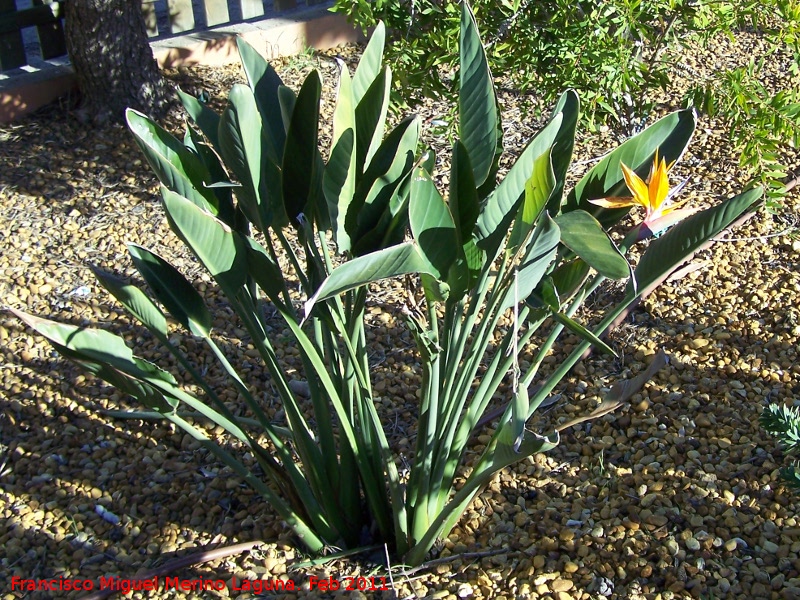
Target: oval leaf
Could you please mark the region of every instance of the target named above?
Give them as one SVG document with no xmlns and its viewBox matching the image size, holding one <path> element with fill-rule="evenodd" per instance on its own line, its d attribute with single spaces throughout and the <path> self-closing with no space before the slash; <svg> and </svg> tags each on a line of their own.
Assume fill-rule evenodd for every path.
<svg viewBox="0 0 800 600">
<path fill-rule="evenodd" d="M 555 178 L 555 186 L 547 203 L 547 210 L 552 214 L 559 214 L 560 210 L 567 172 L 571 164 L 577 124 L 580 114 L 580 102 L 577 93 L 570 89 L 562 94 L 553 110 L 553 114 L 562 114 L 562 121 L 552 147 L 551 152 L 553 173 Z"/>
<path fill-rule="evenodd" d="M 525 184 L 525 192 L 523 202 L 514 224 L 507 248 L 507 252 L 513 253 L 526 237 L 546 205 L 554 190 L 556 183 L 552 165 L 551 149 L 548 149 L 535 160 L 531 175 Z"/>
<path fill-rule="evenodd" d="M 277 91 L 283 84 L 279 75 L 257 51 L 241 37 L 237 37 L 237 45 L 242 63 L 249 85 L 255 96 L 259 111 L 269 130 L 269 136 L 275 149 L 282 149 L 285 144 L 285 130 L 281 115 L 281 109 Z"/>
<path fill-rule="evenodd" d="M 162 312 L 149 297 L 137 287 L 99 269 L 92 267 L 93 272 L 100 283 L 107 290 L 136 318 L 157 335 L 166 337 L 168 332 L 166 318 Z"/>
<path fill-rule="evenodd" d="M 198 100 L 197 98 L 178 89 L 178 93 L 180 101 L 191 118 L 197 125 L 205 136 L 218 152 L 220 149 L 218 137 L 218 132 L 220 115 Z"/>
<path fill-rule="evenodd" d="M 192 285 L 187 281 L 181 273 L 165 260 L 156 254 L 145 248 L 134 244 L 128 244 L 128 251 L 136 267 L 156 297 L 176 320 L 193 334 L 206 338 L 210 333 L 213 319 L 202 298 Z"/>
<path fill-rule="evenodd" d="M 304 211 L 307 204 L 315 193 L 314 182 L 323 175 L 318 171 L 318 130 L 321 83 L 318 72 L 314 71 L 306 79 L 297 97 L 287 135 L 282 167 L 282 187 L 284 204 L 288 218 L 293 220 Z"/>
<path fill-rule="evenodd" d="M 416 243 L 407 242 L 353 259 L 335 268 L 322 283 L 312 298 L 305 303 L 305 313 L 307 318 L 316 303 L 349 290 L 384 279 L 412 273 L 425 273 L 435 277 L 439 274 L 423 255 Z"/>
<path fill-rule="evenodd" d="M 375 80 L 381 72 L 381 68 L 385 41 L 385 27 L 382 21 L 379 21 L 372 33 L 369 42 L 366 47 L 357 66 L 353 80 L 353 96 L 355 105 L 359 103 Z"/>
<path fill-rule="evenodd" d="M 148 117 L 132 109 L 127 109 L 126 114 L 127 124 L 145 157 L 161 183 L 169 189 L 176 192 L 212 213 L 216 215 L 218 211 L 218 200 L 212 190 L 207 188 L 207 184 L 212 183 L 210 174 L 198 156 L 191 151 L 178 140 Z"/>
<path fill-rule="evenodd" d="M 459 97 L 460 135 L 471 161 L 477 186 L 481 186 L 486 180 L 491 170 L 498 144 L 497 122 L 498 114 L 496 94 L 484 48 L 481 42 L 474 16 L 467 2 L 463 2 L 461 13 L 460 42 L 460 80 Z"/>
<path fill-rule="evenodd" d="M 459 246 L 454 222 L 447 205 L 424 169 L 417 168 L 412 178 L 409 205 L 409 221 L 412 234 L 426 258 L 436 270 L 440 279 L 445 277 L 458 256 Z"/>
<path fill-rule="evenodd" d="M 627 261 L 597 220 L 588 213 L 581 210 L 577 210 L 557 216 L 556 220 L 561 230 L 561 242 L 602 275 L 611 279 L 624 279 L 630 275 L 630 267 Z"/>
<path fill-rule="evenodd" d="M 536 134 L 493 193 L 487 199 L 485 205 L 479 214 L 474 233 L 477 246 L 485 251 L 491 260 L 496 258 L 498 251 L 510 228 L 517 209 L 525 191 L 525 185 L 531 175 L 536 160 L 551 148 L 559 132 L 564 117 L 559 113 L 555 113 L 544 128 Z"/>
<path fill-rule="evenodd" d="M 252 90 L 246 86 L 237 83 L 232 89 L 229 95 L 228 104 L 220 119 L 218 135 L 222 156 L 241 184 L 236 193 L 244 213 L 249 221 L 263 232 L 270 224 L 272 218 L 269 204 L 261 193 L 265 183 L 262 179 L 265 170 L 264 165 L 266 161 L 273 160 L 276 155 L 275 149 L 271 148 L 262 129 L 262 122 Z"/>
<path fill-rule="evenodd" d="M 380 146 L 359 184 L 349 210 L 347 222 L 354 247 L 369 232 L 374 230 L 389 207 L 393 204 L 398 188 L 414 166 L 415 153 L 418 142 L 420 130 L 420 121 L 416 116 L 407 118 L 395 127 Z M 383 232 L 375 232 L 379 238 L 383 238 Z"/>
<path fill-rule="evenodd" d="M 458 234 L 459 242 L 463 244 L 472 239 L 472 235 L 480 210 L 478 194 L 469 155 L 465 146 L 460 140 L 456 140 L 453 147 L 451 168 L 449 196 L 448 201 Z"/>
<path fill-rule="evenodd" d="M 347 65 L 342 62 L 340 66 L 340 76 L 333 118 L 333 134 L 329 159 L 323 174 L 323 189 L 331 218 L 334 237 L 339 254 L 350 250 L 351 242 L 345 226 L 347 211 L 355 193 L 356 177 L 355 131 L 355 103 L 352 83 Z"/>
<path fill-rule="evenodd" d="M 234 296 L 245 282 L 247 275 L 247 266 L 244 243 L 241 236 L 211 214 L 199 208 L 186 199 L 166 188 L 162 188 L 163 203 L 173 230 L 187 245 L 209 271 L 227 295 Z"/>
<path fill-rule="evenodd" d="M 361 99 L 357 102 L 355 110 L 356 138 L 356 165 L 359 175 L 365 171 L 382 140 L 390 96 L 391 82 L 391 69 L 387 66 L 374 80 Z"/>
<path fill-rule="evenodd" d="M 534 231 L 526 247 L 522 260 L 518 266 L 517 283 L 511 288 L 516 290 L 516 296 L 509 293 L 500 310 L 505 310 L 516 303 L 525 300 L 538 285 L 555 258 L 559 241 L 559 226 L 544 212 L 537 221 Z"/>
</svg>

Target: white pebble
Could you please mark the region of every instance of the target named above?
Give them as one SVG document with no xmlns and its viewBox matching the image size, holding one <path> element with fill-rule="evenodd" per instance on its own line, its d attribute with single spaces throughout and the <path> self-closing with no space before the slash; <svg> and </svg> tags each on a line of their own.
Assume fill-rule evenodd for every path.
<svg viewBox="0 0 800 600">
<path fill-rule="evenodd" d="M 120 518 L 113 513 L 107 510 L 101 505 L 96 505 L 95 512 L 105 521 L 114 525 L 118 525 L 120 522 Z"/>
<path fill-rule="evenodd" d="M 467 598 L 473 596 L 473 589 L 469 583 L 464 583 L 458 588 L 457 595 L 461 598 Z"/>
</svg>

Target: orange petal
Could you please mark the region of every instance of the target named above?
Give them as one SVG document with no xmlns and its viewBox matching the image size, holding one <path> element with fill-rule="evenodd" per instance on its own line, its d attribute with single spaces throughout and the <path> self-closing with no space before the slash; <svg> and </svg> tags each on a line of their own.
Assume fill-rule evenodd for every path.
<svg viewBox="0 0 800 600">
<path fill-rule="evenodd" d="M 656 165 L 659 163 L 659 148 L 657 147 L 655 151 L 654 157 L 653 164 Z M 676 161 L 674 159 L 673 161 L 669 163 L 666 167 L 667 171 L 670 171 L 674 165 Z M 661 158 L 662 162 L 666 162 L 664 158 Z"/>
<path fill-rule="evenodd" d="M 627 186 L 633 195 L 633 200 L 638 204 L 642 205 L 650 212 L 650 204 L 648 186 L 637 174 L 623 163 L 620 164 Z"/>
<path fill-rule="evenodd" d="M 604 198 L 589 200 L 590 203 L 606 208 L 611 209 L 624 208 L 638 205 L 634 198 L 630 197 L 607 197 Z"/>
<path fill-rule="evenodd" d="M 647 181 L 648 185 L 652 181 L 658 166 L 659 162 L 659 148 L 657 147 L 654 155 L 653 162 L 651 166 Z"/>
<path fill-rule="evenodd" d="M 649 182 L 649 198 L 652 210 L 656 212 L 667 197 L 669 192 L 669 186 L 666 162 L 662 159 L 661 163 L 657 166 L 654 162 L 654 170 Z"/>
</svg>

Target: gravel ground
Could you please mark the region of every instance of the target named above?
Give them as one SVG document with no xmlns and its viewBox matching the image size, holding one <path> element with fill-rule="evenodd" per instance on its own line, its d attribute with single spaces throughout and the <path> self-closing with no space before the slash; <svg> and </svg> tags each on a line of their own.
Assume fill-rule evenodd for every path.
<svg viewBox="0 0 800 600">
<path fill-rule="evenodd" d="M 697 258 L 700 268 L 663 286 L 610 336 L 622 359 L 589 358 L 561 386 L 562 400 L 540 419 L 560 422 L 593 409 L 605 388 L 642 371 L 658 348 L 664 348 L 673 361 L 621 411 L 567 432 L 560 447 L 503 471 L 473 503 L 432 561 L 418 571 L 387 570 L 379 552 L 313 566 L 292 546 L 292 536 L 265 503 L 185 436 L 157 422 L 114 418 L 107 412 L 131 407 L 118 392 L 80 374 L 7 313 L 0 313 L 3 370 L 0 403 L 0 598 L 82 597 L 78 592 L 11 592 L 11 578 L 128 578 L 159 570 L 162 577 L 225 582 L 222 590 L 160 592 L 159 597 L 253 597 L 239 588 L 243 579 L 291 580 L 299 587 L 295 593 L 267 592 L 259 597 L 540 598 L 560 599 L 800 598 L 800 503 L 777 478 L 785 457 L 757 423 L 765 401 L 794 402 L 800 388 L 797 360 L 800 317 L 796 193 L 777 217 L 762 213 Z M 0 304 L 74 323 L 94 322 L 125 335 L 142 356 L 170 363 L 94 282 L 87 264 L 132 275 L 124 243 L 144 244 L 182 264 L 213 305 L 221 305 L 213 285 L 191 262 L 169 231 L 156 197 L 156 183 L 126 131 L 119 126 L 87 131 L 64 106 L 55 106 L 0 131 L 0 165 Z M 403 330 L 390 284 L 380 290 L 370 312 L 377 392 L 399 453 L 411 443 L 418 378 L 410 336 Z M 715 123 L 703 122 L 679 171 L 693 177 L 685 192 L 697 202 L 715 202 L 742 189 L 735 155 Z M 216 103 L 241 76 L 237 68 L 196 68 L 169 75 L 191 91 L 205 88 Z M 309 591 L 310 577 L 359 577 L 387 577 L 387 592 Z M 743 37 L 736 46 L 714 46 L 694 58 L 696 69 L 760 52 L 758 39 Z M 280 64 L 285 80 L 294 82 L 311 66 L 319 65 L 326 81 L 325 107 L 330 110 L 334 73 L 331 61 L 305 56 Z M 534 121 L 518 108 L 513 94 L 503 93 L 509 145 L 520 144 L 532 133 Z M 215 325 L 231 356 L 246 360 L 249 352 L 242 332 L 221 313 Z M 190 567 L 180 558 L 249 541 L 250 549 Z M 597 156 L 610 146 L 612 134 L 582 135 L 578 161 Z M 765 78 L 774 90 L 786 85 L 778 60 Z M 287 368 L 296 368 L 296 358 L 289 347 L 282 349 Z M 421 110 L 428 121 L 443 111 L 428 104 Z M 256 368 L 246 372 L 252 385 L 263 382 Z M 191 355 L 195 341 L 182 340 Z M 129 597 L 154 597 L 143 591 Z M 593 306 L 602 310 L 603 294 Z"/>
</svg>

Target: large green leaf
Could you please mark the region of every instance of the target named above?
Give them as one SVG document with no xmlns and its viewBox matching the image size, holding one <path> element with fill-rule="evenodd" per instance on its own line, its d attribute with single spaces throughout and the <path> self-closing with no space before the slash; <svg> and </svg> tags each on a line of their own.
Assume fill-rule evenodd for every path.
<svg viewBox="0 0 800 600">
<path fill-rule="evenodd" d="M 630 209 L 620 209 L 608 210 L 591 204 L 588 200 L 614 196 L 629 196 L 620 165 L 622 163 L 636 171 L 641 177 L 647 178 L 656 150 L 669 164 L 679 159 L 691 139 L 696 126 L 696 115 L 691 108 L 668 115 L 628 140 L 604 158 L 582 178 L 568 196 L 564 206 L 564 211 L 582 209 L 596 217 L 606 227 L 618 221 Z"/>
<path fill-rule="evenodd" d="M 555 178 L 552 160 L 552 148 L 539 157 L 534 163 L 533 171 L 525 186 L 525 192 L 521 216 L 521 221 L 526 224 L 533 224 L 540 214 L 555 185 Z"/>
<path fill-rule="evenodd" d="M 214 214 L 218 214 L 218 200 L 212 189 L 206 187 L 211 181 L 210 174 L 198 156 L 191 151 L 178 140 L 148 117 L 132 109 L 127 109 L 126 114 L 127 122 L 137 144 L 144 154 L 146 159 L 163 185 L 187 198 L 196 204 Z"/>
<path fill-rule="evenodd" d="M 230 187 L 235 187 L 235 184 L 231 183 L 219 155 L 217 153 L 203 136 L 203 133 L 187 122 L 183 142 L 188 149 L 198 156 L 209 172 L 211 179 L 211 183 L 207 186 L 215 189 L 215 193 L 219 194 L 223 190 L 228 190 L 226 197 L 230 201 Z"/>
<path fill-rule="evenodd" d="M 560 130 L 563 118 L 562 113 L 555 113 L 545 127 L 536 134 L 511 168 L 494 193 L 489 196 L 478 217 L 474 233 L 477 246 L 485 251 L 491 261 L 496 257 L 500 247 L 507 234 L 525 191 L 525 185 L 530 178 L 536 161 L 551 148 Z"/>
<path fill-rule="evenodd" d="M 379 22 L 375 28 L 357 66 L 353 80 L 353 97 L 355 106 L 359 103 L 375 80 L 381 72 L 381 68 L 385 41 L 385 27 L 383 22 Z"/>
<path fill-rule="evenodd" d="M 355 111 L 356 133 L 356 165 L 359 175 L 365 171 L 382 141 L 390 96 L 391 82 L 391 69 L 387 66 L 374 80 L 361 99 L 356 105 Z"/>
<path fill-rule="evenodd" d="M 424 169 L 418 167 L 412 176 L 409 205 L 409 221 L 412 234 L 426 258 L 441 275 L 446 275 L 458 256 L 460 247 L 456 232 L 456 227 L 447 205 Z"/>
<path fill-rule="evenodd" d="M 282 167 L 282 185 L 284 205 L 288 217 L 293 220 L 306 210 L 306 206 L 309 201 L 313 202 L 318 191 L 316 187 L 321 178 L 318 143 L 319 106 L 321 90 L 321 81 L 317 72 L 313 71 L 305 80 L 297 97 L 287 135 Z"/>
<path fill-rule="evenodd" d="M 241 184 L 236 193 L 243 211 L 249 221 L 256 225 L 259 230 L 264 231 L 270 225 L 272 218 L 269 202 L 262 195 L 262 191 L 267 192 L 265 182 L 262 178 L 265 171 L 264 164 L 275 159 L 276 153 L 264 134 L 261 119 L 252 90 L 244 85 L 236 84 L 229 93 L 228 104 L 220 119 L 218 135 L 222 156 Z"/>
<path fill-rule="evenodd" d="M 342 63 L 340 67 L 340 76 L 333 118 L 333 131 L 330 156 L 323 175 L 323 188 L 332 222 L 333 234 L 340 254 L 351 250 L 351 241 L 345 225 L 348 209 L 355 192 L 356 176 L 355 129 L 355 105 L 352 81 L 346 64 Z"/>
<path fill-rule="evenodd" d="M 473 230 L 477 221 L 480 209 L 476 183 L 468 152 L 462 141 L 457 139 L 453 146 L 450 179 L 450 185 L 448 202 L 455 223 L 459 241 L 462 244 L 472 239 Z"/>
<path fill-rule="evenodd" d="M 498 112 L 496 95 L 484 48 L 481 42 L 474 16 L 467 2 L 463 2 L 461 11 L 460 44 L 459 133 L 471 161 L 477 186 L 481 186 L 486 180 L 491 170 L 499 140 L 497 126 Z"/>
<path fill-rule="evenodd" d="M 287 135 L 295 105 L 297 100 L 297 96 L 293 90 L 287 86 L 281 85 L 277 91 L 281 114 L 281 117 L 284 129 L 287 131 Z"/>
<path fill-rule="evenodd" d="M 468 289 L 471 289 L 472 286 L 478 278 L 486 260 L 486 256 L 485 252 L 478 248 L 473 239 L 469 239 L 463 246 L 464 255 L 467 267 L 469 269 L 470 277 L 468 284 Z"/>
<path fill-rule="evenodd" d="M 590 273 L 590 266 L 583 260 L 578 257 L 568 262 L 560 264 L 551 275 L 552 281 L 556 295 L 560 299 L 559 310 L 561 305 L 573 297 L 586 280 Z"/>
<path fill-rule="evenodd" d="M 178 322 L 195 335 L 207 337 L 211 330 L 213 319 L 201 296 L 179 271 L 160 256 L 145 248 L 134 244 L 128 244 L 128 251 L 137 269 L 149 286 L 155 296 Z"/>
<path fill-rule="evenodd" d="M 582 210 L 577 210 L 557 216 L 556 220 L 561 231 L 561 242 L 602 275 L 611 279 L 623 279 L 630 275 L 630 266 L 615 244 L 597 220 L 588 213 Z"/>
<path fill-rule="evenodd" d="M 173 376 L 150 363 L 135 357 L 123 338 L 104 330 L 60 323 L 25 313 L 14 309 L 10 309 L 15 315 L 40 334 L 47 338 L 50 342 L 78 353 L 88 360 L 104 363 L 131 375 L 153 381 L 159 381 L 173 385 L 177 384 Z"/>
<path fill-rule="evenodd" d="M 355 136 L 354 129 L 350 128 L 341 135 L 332 149 L 324 171 L 322 184 L 332 224 L 334 238 L 339 254 L 352 250 L 352 242 L 347 229 L 347 216 L 355 190 Z"/>
<path fill-rule="evenodd" d="M 577 93 L 573 90 L 567 90 L 562 94 L 553 110 L 553 114 L 562 114 L 562 120 L 551 150 L 551 156 L 553 172 L 555 179 L 555 186 L 547 203 L 547 210 L 553 215 L 558 214 L 560 210 L 567 172 L 571 164 L 572 154 L 574 146 L 576 128 L 580 115 L 580 102 Z"/>
<path fill-rule="evenodd" d="M 408 227 L 408 205 L 411 170 L 398 181 L 396 186 L 386 186 L 386 192 L 392 191 L 388 204 L 373 228 L 359 237 L 352 249 L 353 256 L 360 256 L 384 248 L 398 244 L 404 241 Z"/>
<path fill-rule="evenodd" d="M 453 145 L 453 153 L 450 174 L 450 195 L 448 202 L 456 228 L 456 234 L 463 253 L 459 253 L 458 262 L 464 261 L 466 271 L 457 265 L 457 271 L 449 279 L 451 303 L 461 299 L 462 293 L 471 289 L 479 275 L 485 259 L 485 253 L 475 245 L 474 231 L 480 210 L 480 202 L 468 153 L 461 140 L 457 140 Z M 461 281 L 456 280 L 465 276 L 467 280 Z"/>
<path fill-rule="evenodd" d="M 242 64 L 250 87 L 254 93 L 259 110 L 268 130 L 268 134 L 274 148 L 280 149 L 284 147 L 286 134 L 281 115 L 280 105 L 278 97 L 278 88 L 284 84 L 277 73 L 258 52 L 241 37 L 236 38 Z"/>
<path fill-rule="evenodd" d="M 763 194 L 763 189 L 759 187 L 742 193 L 713 207 L 690 216 L 676 225 L 663 236 L 652 242 L 636 267 L 635 274 L 638 290 L 628 285 L 627 296 L 631 298 L 648 293 L 670 273 L 688 259 L 705 244 L 729 226 L 746 211 L 752 210 Z"/>
<path fill-rule="evenodd" d="M 208 212 L 201 209 L 179 195 L 162 187 L 163 202 L 171 225 L 176 233 L 187 245 L 209 271 L 226 294 L 235 295 L 247 279 L 247 263 L 245 253 L 245 243 L 240 235 Z"/>
<path fill-rule="evenodd" d="M 525 185 L 525 192 L 523 202 L 518 212 L 507 247 L 507 252 L 513 253 L 526 237 L 551 197 L 555 187 L 556 181 L 552 166 L 551 149 L 548 149 L 535 160 L 531 175 Z"/>
<path fill-rule="evenodd" d="M 516 283 L 510 286 L 510 292 L 506 297 L 500 310 L 504 310 L 526 299 L 536 287 L 547 272 L 556 255 L 559 239 L 559 227 L 547 213 L 542 213 L 536 224 L 532 235 L 525 249 L 523 257 L 516 269 Z"/>
<path fill-rule="evenodd" d="M 179 87 L 178 92 L 180 101 L 191 118 L 197 125 L 212 145 L 219 151 L 218 131 L 220 115 L 193 96 L 184 92 Z"/>
<path fill-rule="evenodd" d="M 285 290 L 284 276 L 279 267 L 263 247 L 257 242 L 250 237 L 246 237 L 247 247 L 247 253 L 248 271 L 258 285 L 275 305 L 282 305 L 281 293 Z"/>
<path fill-rule="evenodd" d="M 120 279 L 115 276 L 93 267 L 92 270 L 101 285 L 107 290 L 136 318 L 152 331 L 156 332 L 165 338 L 168 332 L 166 318 L 162 312 L 149 297 L 137 287 Z"/>
<path fill-rule="evenodd" d="M 237 211 L 233 201 L 232 188 L 239 186 L 229 181 L 230 177 L 222 163 L 219 155 L 193 126 L 187 123 L 184 138 L 184 145 L 197 155 L 209 171 L 211 182 L 207 187 L 211 188 L 218 200 L 218 211 L 216 216 L 234 228 L 237 222 Z"/>
<path fill-rule="evenodd" d="M 237 183 L 232 183 L 228 174 L 221 161 L 220 156 L 194 127 L 187 123 L 184 138 L 184 145 L 199 157 L 209 172 L 211 183 L 205 187 L 211 188 L 218 201 L 218 208 L 216 216 L 231 226 L 236 228 L 238 210 L 233 200 L 232 188 L 239 187 Z"/>
<path fill-rule="evenodd" d="M 480 209 L 480 202 L 468 153 L 462 142 L 457 139 L 453 147 L 448 204 L 455 224 L 457 240 L 462 250 L 457 259 L 457 263 L 463 263 L 465 268 L 458 264 L 448 280 L 451 289 L 450 302 L 457 302 L 474 284 L 484 263 L 484 253 L 476 246 L 473 234 Z"/>
<path fill-rule="evenodd" d="M 305 313 L 308 317 L 316 303 L 331 297 L 366 284 L 389 278 L 412 273 L 424 273 L 436 277 L 440 277 L 440 273 L 427 260 L 417 244 L 413 242 L 406 242 L 401 244 L 387 248 L 350 260 L 335 268 L 322 283 L 314 295 L 305 303 Z"/>
<path fill-rule="evenodd" d="M 346 222 L 353 243 L 356 247 L 360 239 L 377 226 L 395 198 L 398 187 L 413 167 L 420 130 L 419 118 L 415 116 L 405 119 L 395 127 L 380 146 L 360 181 L 349 209 Z M 377 231 L 378 238 L 383 238 L 383 231 Z M 357 253 L 364 253 L 361 247 Z"/>
</svg>

